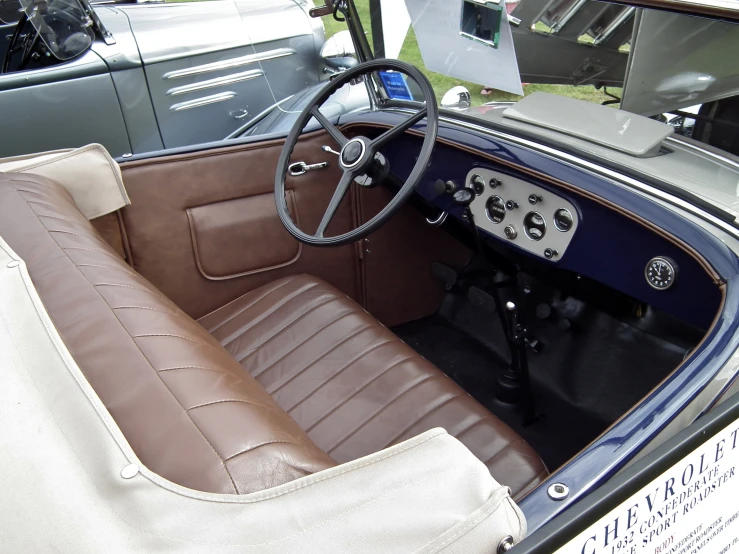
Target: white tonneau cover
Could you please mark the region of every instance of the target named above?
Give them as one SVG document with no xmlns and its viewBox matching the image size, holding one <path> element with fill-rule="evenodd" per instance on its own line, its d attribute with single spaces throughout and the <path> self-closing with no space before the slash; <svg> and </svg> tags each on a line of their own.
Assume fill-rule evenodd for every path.
<svg viewBox="0 0 739 554">
<path fill-rule="evenodd" d="M 172 484 L 142 467 L 112 419 L 90 387 L 61 340 L 44 309 L 23 264 L 0 237 L 0 457 L 0 546 L 7 552 L 105 552 L 109 551 L 246 552 L 493 552 L 508 534 L 517 542 L 527 533 L 523 515 L 508 496 L 508 490 L 494 481 L 486 469 L 462 444 L 439 428 L 362 459 L 259 493 L 240 496 L 200 493 Z"/>
</svg>

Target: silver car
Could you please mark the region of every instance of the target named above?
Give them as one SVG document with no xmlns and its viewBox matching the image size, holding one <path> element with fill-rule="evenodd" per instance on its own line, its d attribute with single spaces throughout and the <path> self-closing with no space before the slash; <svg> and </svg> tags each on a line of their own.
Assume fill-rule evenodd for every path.
<svg viewBox="0 0 739 554">
<path fill-rule="evenodd" d="M 274 103 L 321 81 L 327 75 L 319 55 L 325 40 L 322 19 L 309 17 L 313 0 L 225 0 L 202 3 L 132 4 L 125 5 L 99 4 L 92 7 L 87 0 L 50 0 L 41 4 L 23 0 L 0 0 L 0 55 L 3 61 L 0 77 L 0 111 L 4 133 L 0 142 L 0 157 L 97 142 L 102 143 L 115 157 L 223 139 Z"/>
</svg>

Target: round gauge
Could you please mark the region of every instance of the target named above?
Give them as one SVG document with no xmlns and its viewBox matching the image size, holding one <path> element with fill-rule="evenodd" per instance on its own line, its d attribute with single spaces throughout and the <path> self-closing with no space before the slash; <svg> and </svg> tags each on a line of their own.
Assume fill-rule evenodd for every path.
<svg viewBox="0 0 739 554">
<path fill-rule="evenodd" d="M 486 213 L 488 217 L 493 223 L 498 224 L 504 220 L 506 213 L 505 201 L 499 196 L 496 195 L 489 198 L 486 203 Z"/>
<path fill-rule="evenodd" d="M 554 215 L 554 225 L 557 230 L 563 232 L 567 232 L 571 230 L 573 226 L 574 222 L 573 216 L 569 210 L 563 208 L 557 210 Z"/>
<path fill-rule="evenodd" d="M 541 240 L 546 235 L 546 222 L 542 215 L 538 212 L 533 211 L 528 213 L 524 218 L 523 223 L 524 231 L 528 238 L 535 241 Z"/>
<path fill-rule="evenodd" d="M 674 284 L 677 274 L 677 266 L 672 260 L 666 257 L 654 257 L 647 265 L 645 269 L 645 276 L 649 285 L 655 289 L 660 290 L 667 290 Z"/>
<path fill-rule="evenodd" d="M 481 195 L 485 190 L 486 181 L 482 176 L 478 174 L 474 174 L 470 180 L 470 186 L 477 196 Z"/>
</svg>

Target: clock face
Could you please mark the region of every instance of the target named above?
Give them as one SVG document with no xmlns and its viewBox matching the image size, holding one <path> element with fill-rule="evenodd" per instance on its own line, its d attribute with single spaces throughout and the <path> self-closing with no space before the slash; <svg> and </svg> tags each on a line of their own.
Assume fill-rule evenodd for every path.
<svg viewBox="0 0 739 554">
<path fill-rule="evenodd" d="M 677 268 L 674 262 L 668 258 L 664 257 L 654 257 L 647 265 L 645 271 L 645 277 L 650 286 L 658 290 L 665 290 L 669 288 L 673 285 L 676 278 Z"/>
</svg>

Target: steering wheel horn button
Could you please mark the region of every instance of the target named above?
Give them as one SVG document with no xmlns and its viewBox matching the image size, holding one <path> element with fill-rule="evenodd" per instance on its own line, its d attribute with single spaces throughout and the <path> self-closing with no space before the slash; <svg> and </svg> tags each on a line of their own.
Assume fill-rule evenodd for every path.
<svg viewBox="0 0 739 554">
<path fill-rule="evenodd" d="M 364 158 L 367 148 L 365 143 L 361 138 L 356 138 L 349 141 L 341 151 L 340 160 L 342 166 L 347 169 L 351 169 L 359 165 Z"/>
</svg>

